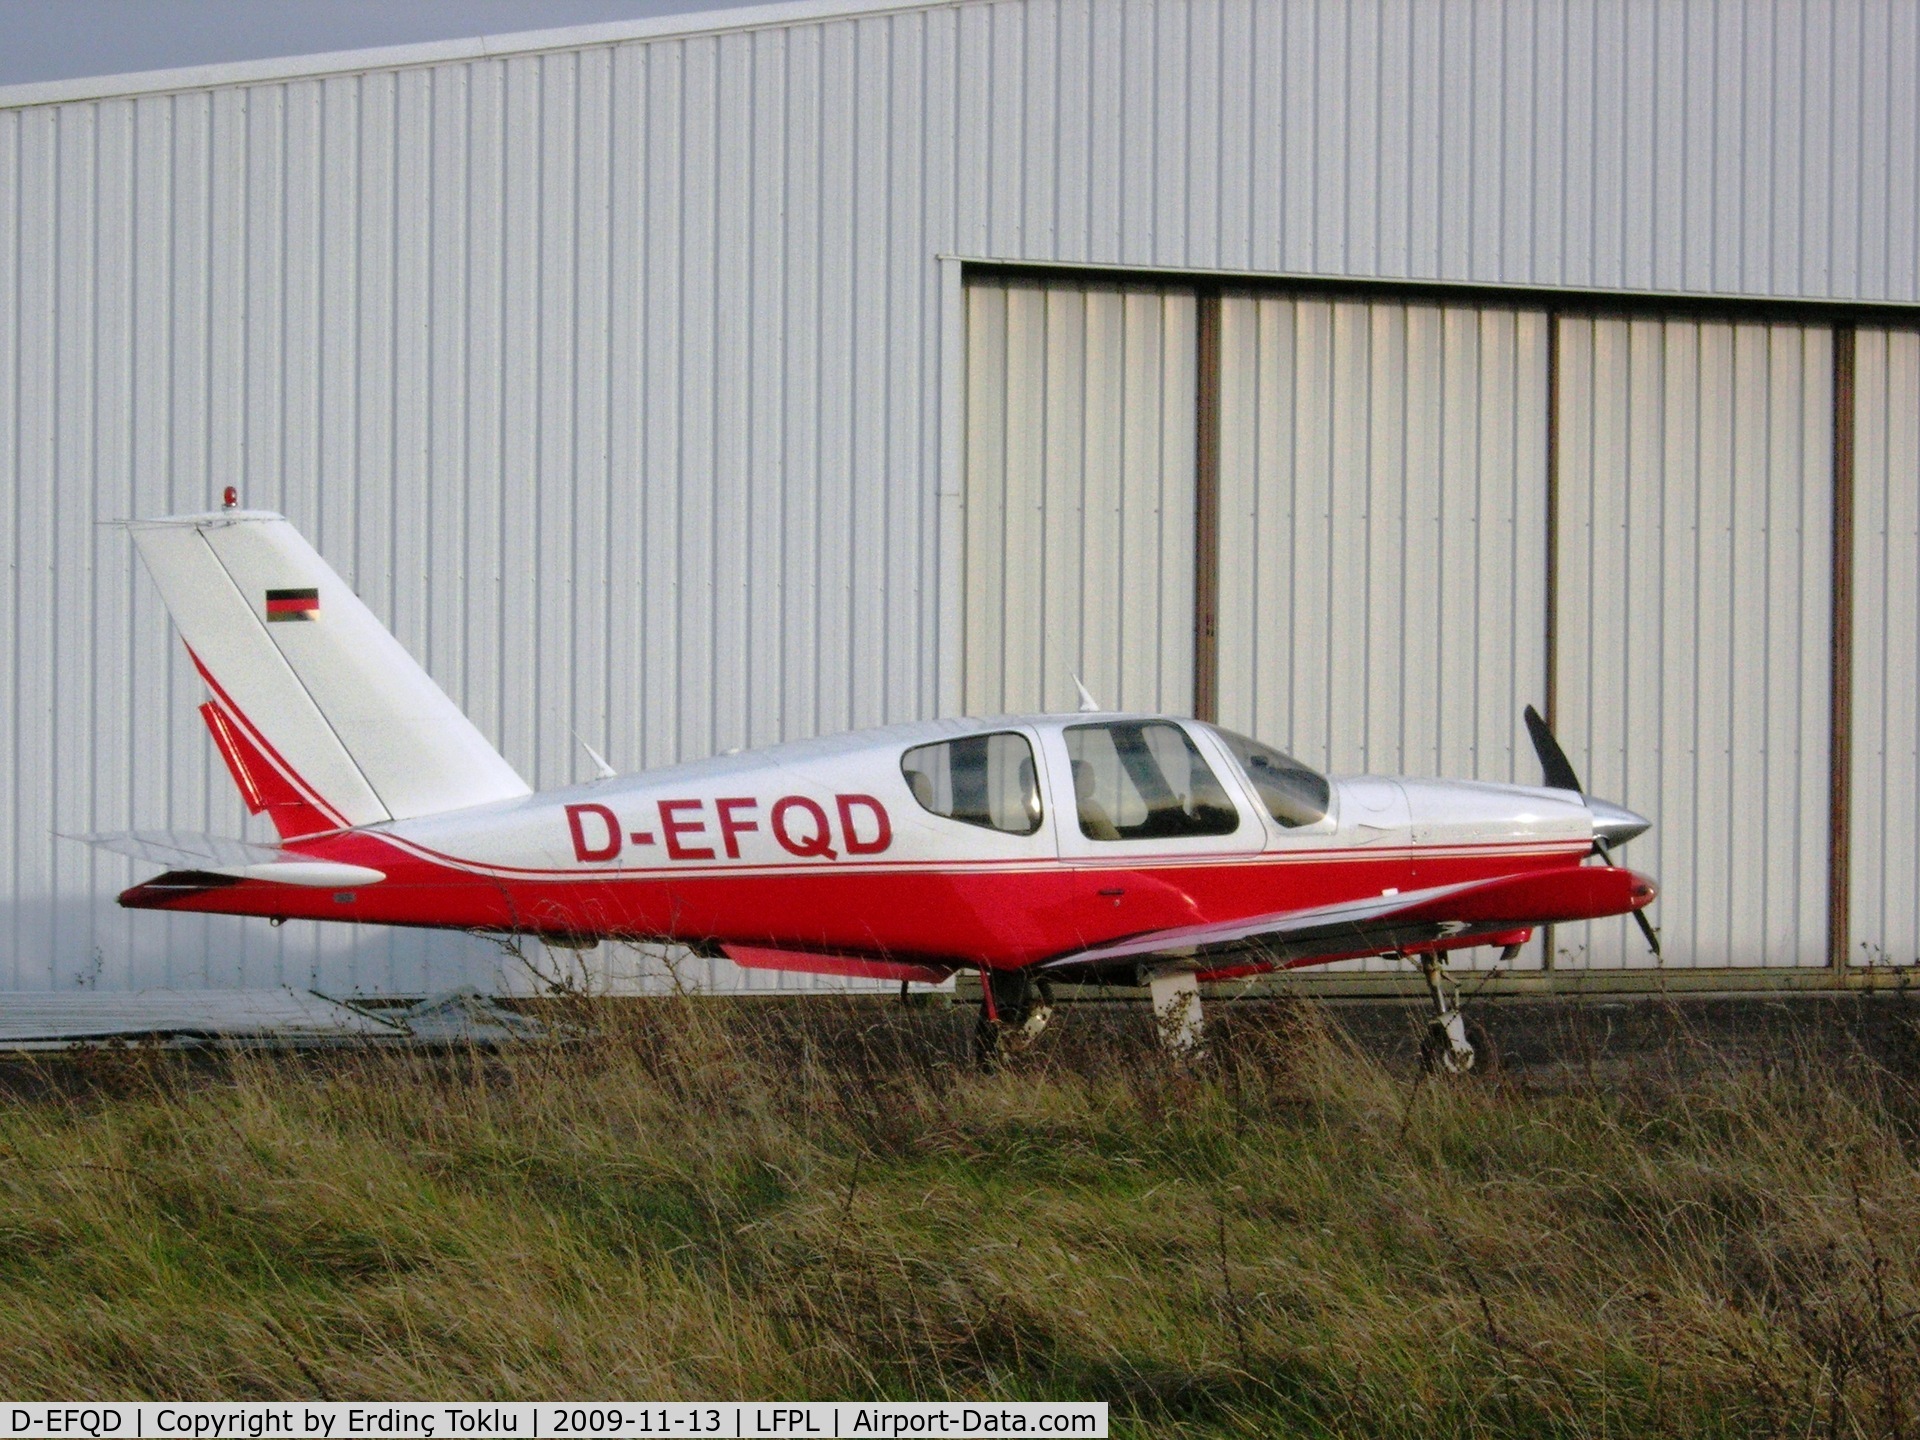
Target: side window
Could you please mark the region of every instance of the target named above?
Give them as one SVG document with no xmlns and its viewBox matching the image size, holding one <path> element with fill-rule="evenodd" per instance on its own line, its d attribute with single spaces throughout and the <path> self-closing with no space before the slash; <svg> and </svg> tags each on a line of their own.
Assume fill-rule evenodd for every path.
<svg viewBox="0 0 1920 1440">
<path fill-rule="evenodd" d="M 1026 738 L 1016 733 L 997 733 L 964 737 L 910 749 L 902 756 L 901 770 L 917 802 L 929 812 L 948 819 L 1018 835 L 1029 835 L 1040 829 L 1043 813 L 1032 750 Z"/>
<path fill-rule="evenodd" d="M 1240 763 L 1272 817 L 1283 827 L 1292 828 L 1314 824 L 1326 817 L 1331 795 L 1328 779 L 1287 754 L 1248 737 L 1216 727 L 1215 732 Z"/>
<path fill-rule="evenodd" d="M 1121 721 L 1070 726 L 1063 734 L 1071 761 L 1081 832 L 1094 840 L 1151 839 L 1231 834 L 1239 828 L 1239 813 L 1183 728 L 1166 721 Z"/>
</svg>

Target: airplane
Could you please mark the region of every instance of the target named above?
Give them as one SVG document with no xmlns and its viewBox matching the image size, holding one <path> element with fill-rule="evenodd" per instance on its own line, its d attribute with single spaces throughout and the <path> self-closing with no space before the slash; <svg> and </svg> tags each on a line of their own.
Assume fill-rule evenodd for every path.
<svg viewBox="0 0 1920 1440">
<path fill-rule="evenodd" d="M 1544 721 L 1526 710 L 1545 784 L 1530 786 L 1372 776 L 1329 778 L 1270 745 L 1185 716 L 1099 711 L 1084 689 L 1079 712 L 924 721 L 794 742 L 619 777 L 591 748 L 599 779 L 536 794 L 325 561 L 279 513 L 241 509 L 230 486 L 221 510 L 126 523 L 209 695 L 199 710 L 249 812 L 270 819 L 278 844 L 155 831 L 79 838 L 169 868 L 118 896 L 128 908 L 459 929 L 588 948 L 602 940 L 675 943 L 752 968 L 936 984 L 968 969 L 981 976 L 980 1056 L 990 1064 L 1001 1037 L 1032 1034 L 1045 1022 L 1055 981 L 1147 986 L 1168 1048 L 1191 1052 L 1201 1045 L 1200 983 L 1375 954 L 1418 962 L 1434 1007 L 1423 1055 L 1431 1066 L 1462 1072 L 1476 1063 L 1446 959 L 1469 945 L 1517 950 L 1539 926 L 1633 913 L 1658 951 L 1645 908 L 1657 895 L 1652 879 L 1614 864 L 1612 852 L 1650 826 L 1634 812 L 1586 794 Z"/>
</svg>

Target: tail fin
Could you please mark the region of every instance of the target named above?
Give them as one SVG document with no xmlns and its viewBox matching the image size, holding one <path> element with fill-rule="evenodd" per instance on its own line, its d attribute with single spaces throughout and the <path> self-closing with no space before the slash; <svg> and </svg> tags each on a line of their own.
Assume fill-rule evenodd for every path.
<svg viewBox="0 0 1920 1440">
<path fill-rule="evenodd" d="M 250 809 L 268 811 L 283 837 L 423 815 L 527 795 L 527 785 L 285 518 L 269 512 L 227 511 L 136 522 L 131 526 L 137 546 L 213 698 L 202 711 Z"/>
</svg>

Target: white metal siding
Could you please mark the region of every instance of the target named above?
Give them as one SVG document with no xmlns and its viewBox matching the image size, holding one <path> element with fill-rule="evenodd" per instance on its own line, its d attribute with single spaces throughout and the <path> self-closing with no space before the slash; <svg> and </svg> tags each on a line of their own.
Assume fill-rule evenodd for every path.
<svg viewBox="0 0 1920 1440">
<path fill-rule="evenodd" d="M 964 698 L 969 714 L 1015 713 L 1076 708 L 1075 674 L 1109 708 L 1185 711 L 1192 707 L 1195 528 L 1195 304 L 1192 292 L 1058 284 L 980 284 L 968 286 Z"/>
<path fill-rule="evenodd" d="M 1223 303 L 1219 668 L 1221 722 L 1271 740 L 1331 770 L 1534 782 L 1538 773 L 1519 712 L 1544 698 L 1546 316 L 1532 311 L 1230 296 Z"/>
<path fill-rule="evenodd" d="M 1920 955 L 1920 331 L 1861 329 L 1856 338 L 1855 546 L 1854 605 L 1850 959 L 1855 963 L 1913 964 Z"/>
<path fill-rule="evenodd" d="M 1560 332 L 1558 735 L 1589 791 L 1647 814 L 1655 828 L 1624 852 L 1622 861 L 1658 877 L 1663 891 L 1652 911 L 1670 965 L 1817 965 L 1826 961 L 1830 602 L 1832 335 L 1826 328 L 1649 320 L 1563 319 Z M 1607 966 L 1646 962 L 1639 932 L 1623 920 L 1560 928 L 1556 942 L 1567 963 Z"/>
<path fill-rule="evenodd" d="M 1920 301 L 1920 256 L 1911 219 L 1920 206 L 1920 9 L 1912 0 L 1651 4 L 1638 0 L 1492 0 L 1455 4 L 1369 0 L 1281 3 L 1265 0 L 1033 0 L 962 8 L 957 249 L 967 255 L 1300 274 L 1473 281 L 1583 288 Z"/>
<path fill-rule="evenodd" d="M 822 220 L 820 244 L 865 228 L 873 204 L 900 190 L 937 234 L 933 248 L 976 257 L 1799 298 L 1920 301 L 1920 254 L 1910 217 L 1920 211 L 1920 5 L 1914 0 L 1792 0 L 1654 5 L 1638 0 L 1482 0 L 1413 5 L 1400 0 L 936 0 L 920 10 L 889 0 L 845 0 L 843 21 L 820 18 L 833 5 L 772 6 L 729 22 L 698 15 L 634 22 L 622 50 L 659 47 L 641 79 L 668 82 L 645 135 L 685 153 L 647 152 L 673 169 L 734 156 L 712 174 L 718 217 L 743 218 L 725 199 L 741 160 L 795 159 L 776 115 L 793 121 L 799 150 L 858 190 L 863 206 Z M 286 75 L 340 73 L 319 86 L 376 100 L 362 78 L 385 67 L 478 78 L 472 121 L 486 128 L 562 118 L 574 89 L 545 68 L 551 59 L 610 50 L 620 27 L 598 26 L 573 43 L 562 33 L 210 68 L 184 75 L 57 82 L 0 90 L 0 106 L 97 97 L 108 89 L 226 93 L 225 106 L 299 89 Z M 387 120 L 444 127 L 459 113 L 432 80 Z M 511 164 L 552 174 L 557 134 L 505 146 Z M 679 74 L 682 57 L 710 60 L 726 48 L 731 71 Z M 594 121 L 592 85 L 581 81 L 578 116 Z M 625 123 L 604 132 L 613 147 L 637 133 Z M 874 144 L 876 123 L 893 129 L 898 145 Z M 862 265 L 888 243 L 848 255 Z M 517 70 L 508 99 L 496 77 Z M 518 225 L 531 236 L 539 203 Z M 782 231 L 780 214 L 751 217 Z M 421 192 L 397 190 L 404 211 Z"/>
<path fill-rule="evenodd" d="M 1219 695 L 1221 723 L 1268 740 L 1325 769 L 1538 783 L 1538 769 L 1520 717 L 1524 705 L 1543 703 L 1546 653 L 1546 316 L 1532 311 L 1228 295 L 1222 306 L 1220 513 Z"/>
</svg>

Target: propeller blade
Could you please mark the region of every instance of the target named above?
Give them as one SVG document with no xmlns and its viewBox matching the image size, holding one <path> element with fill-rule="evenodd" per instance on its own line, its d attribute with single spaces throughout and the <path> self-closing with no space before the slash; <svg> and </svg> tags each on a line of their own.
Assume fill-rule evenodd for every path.
<svg viewBox="0 0 1920 1440">
<path fill-rule="evenodd" d="M 1664 958 L 1657 933 L 1643 909 L 1635 909 L 1632 913 L 1649 946 L 1651 953 L 1657 958 Z M 1602 838 L 1596 838 L 1593 850 L 1609 868 L 1615 867 L 1615 863 L 1611 856 L 1608 844 Z"/>
<path fill-rule="evenodd" d="M 1541 764 L 1545 786 L 1584 794 L 1584 790 L 1568 759 L 1545 721 L 1530 703 L 1525 709 L 1524 718 L 1533 744 Z"/>
<path fill-rule="evenodd" d="M 1632 912 L 1649 946 L 1651 953 L 1657 958 L 1663 958 L 1660 944 L 1657 933 L 1648 918 L 1644 909 L 1637 909 Z"/>
</svg>

